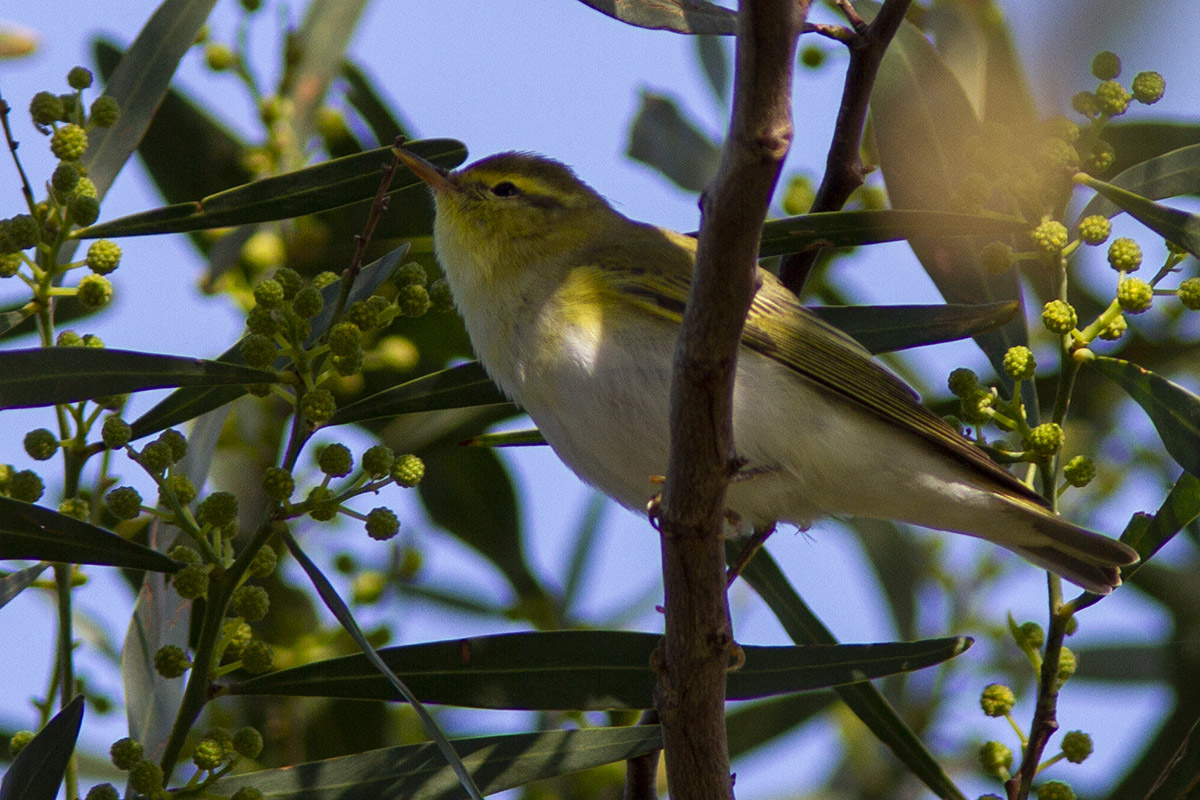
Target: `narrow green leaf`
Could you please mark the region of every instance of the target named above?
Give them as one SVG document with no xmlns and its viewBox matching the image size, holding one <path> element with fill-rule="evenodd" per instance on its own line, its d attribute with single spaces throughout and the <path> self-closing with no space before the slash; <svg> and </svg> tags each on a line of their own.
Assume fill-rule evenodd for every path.
<svg viewBox="0 0 1200 800">
<path fill-rule="evenodd" d="M 118 120 L 111 128 L 89 131 L 89 148 L 82 161 L 88 168 L 88 177 L 95 183 L 101 198 L 141 140 L 166 93 L 181 58 L 194 44 L 197 36 L 216 0 L 165 0 L 150 17 L 107 83 L 104 94 L 117 100 L 121 110 Z"/>
<path fill-rule="evenodd" d="M 826 247 L 846 247 L 926 237 L 1004 236 L 1029 230 L 1028 224 L 1021 219 L 992 215 L 980 215 L 945 211 L 884 209 L 880 210 L 822 212 L 772 220 L 764 225 L 759 254 L 762 258 Z"/>
<path fill-rule="evenodd" d="M 471 361 L 412 380 L 357 401 L 339 409 L 327 424 L 333 426 L 395 416 L 399 414 L 503 404 L 510 402 L 490 380 L 479 361 Z"/>
<path fill-rule="evenodd" d="M 204 386 L 183 388 L 169 395 L 131 424 L 134 440 L 172 426 L 181 424 L 237 399 L 247 392 L 243 384 L 225 386 Z M 394 272 L 408 252 L 409 245 L 405 244 L 373 262 L 361 270 L 350 293 L 350 303 L 370 295 Z M 309 345 L 328 328 L 340 288 L 340 281 L 322 289 L 324 308 L 311 322 L 313 333 L 305 345 Z M 244 360 L 239 349 L 240 341 L 216 358 L 215 364 L 244 365 Z M 276 365 L 281 366 L 286 362 L 279 360 Z"/>
<path fill-rule="evenodd" d="M 19 307 L 5 311 L 0 312 L 0 335 L 1 335 L 12 329 L 32 316 L 33 312 L 33 308 L 31 303 L 26 303 Z"/>
<path fill-rule="evenodd" d="M 41 563 L 3 576 L 0 580 L 0 609 L 32 584 L 48 565 Z"/>
<path fill-rule="evenodd" d="M 736 12 L 703 0 L 581 0 L 584 4 L 615 19 L 637 27 L 691 34 L 732 35 L 736 32 Z"/>
<path fill-rule="evenodd" d="M 40 506 L 0 497 L 0 560 L 29 560 L 114 566 L 148 571 L 174 573 L 181 565 L 163 554 L 98 527 Z"/>
<path fill-rule="evenodd" d="M 72 233 L 77 238 L 115 237 L 182 232 L 291 218 L 333 209 L 373 198 L 379 186 L 381 166 L 391 160 L 391 147 L 383 147 L 331 160 L 282 175 L 266 178 L 229 189 L 195 202 L 179 204 L 137 213 L 88 227 Z M 450 169 L 465 161 L 466 149 L 462 143 L 447 138 L 408 142 L 405 147 L 436 164 Z M 390 197 L 399 193 L 422 194 L 427 191 L 423 184 L 407 170 L 402 170 L 392 184 Z"/>
<path fill-rule="evenodd" d="M 916 734 L 875 687 L 869 683 L 860 683 L 834 689 L 851 710 L 935 795 L 944 800 L 967 800 Z M 758 552 L 742 572 L 742 577 L 765 601 L 794 642 L 801 644 L 836 645 L 836 639 L 796 592 L 768 552 L 764 549 Z M 738 557 L 739 543 L 731 541 L 727 545 L 727 556 L 731 559 Z"/>
<path fill-rule="evenodd" d="M 1159 375 L 1127 361 L 1106 357 L 1098 357 L 1089 362 L 1093 368 L 1118 384 L 1144 409 L 1154 425 L 1168 453 L 1185 469 L 1194 475 L 1200 476 L 1200 397 Z"/>
<path fill-rule="evenodd" d="M 980 134 L 980 124 L 963 89 L 927 38 L 914 26 L 905 21 L 884 56 L 870 100 L 870 119 L 875 131 L 880 166 L 893 208 L 914 211 L 955 211 L 954 200 L 960 181 L 973 171 L 967 143 Z M 908 239 L 913 251 L 945 299 L 954 305 L 1021 301 L 1019 281 L 1015 271 L 994 276 L 979 265 L 978 254 L 986 240 L 913 235 Z M 1020 314 L 1006 326 L 974 337 L 1001 375 L 1002 360 L 1009 347 L 1028 342 L 1023 318 Z M 855 7 L 872 17 L 880 6 L 872 0 L 860 0 Z"/>
<path fill-rule="evenodd" d="M 815 306 L 810 308 L 816 315 L 851 335 L 872 353 L 888 352 L 961 339 L 994 329 L 1007 323 L 1018 313 L 1019 306 L 1016 301 L 978 305 L 891 306 Z"/>
<path fill-rule="evenodd" d="M 320 104 L 324 101 L 330 84 L 341 68 L 345 51 L 366 6 L 366 0 L 315 0 L 309 4 L 299 29 L 293 32 L 295 52 L 298 56 L 289 66 L 287 74 L 290 79 L 283 89 L 284 96 L 292 102 L 297 141 L 306 142 L 315 130 L 315 116 Z"/>
<path fill-rule="evenodd" d="M 1143 224 L 1169 241 L 1185 249 L 1193 255 L 1200 255 L 1200 215 L 1163 205 L 1115 185 L 1082 174 L 1076 175 L 1076 181 L 1092 188 Z M 1190 154 L 1194 159 L 1197 154 Z"/>
<path fill-rule="evenodd" d="M 406 139 L 411 138 L 410 128 L 399 119 L 369 76 L 360 66 L 348 60 L 342 63 L 341 76 L 349 85 L 345 95 L 346 99 L 362 118 L 374 135 L 377 144 L 383 146 L 391 143 L 400 135 Z"/>
<path fill-rule="evenodd" d="M 0 800 L 55 800 L 70 758 L 74 750 L 84 712 L 84 699 L 82 695 L 77 695 L 49 721 L 12 761 L 0 784 Z"/>
<path fill-rule="evenodd" d="M 1119 174 L 1140 163 L 1149 161 L 1172 151 L 1200 143 L 1200 124 L 1195 122 L 1167 120 L 1123 119 L 1111 120 L 1104 126 L 1103 139 L 1110 143 L 1115 151 L 1116 159 L 1113 166 L 1114 174 Z M 1132 187 L 1117 184 L 1133 191 Z M 1150 198 L 1145 192 L 1138 192 Z"/>
<path fill-rule="evenodd" d="M 829 709 L 838 698 L 832 691 L 824 691 L 783 695 L 736 709 L 727 715 L 726 723 L 730 758 L 735 759 L 746 753 L 798 728 Z"/>
<path fill-rule="evenodd" d="M 716 36 L 703 35 L 695 37 L 696 53 L 708 84 L 718 104 L 723 107 L 727 101 L 731 85 L 730 73 L 731 69 L 730 59 L 722 39 Z"/>
<path fill-rule="evenodd" d="M 541 446 L 548 444 L 538 429 L 532 428 L 521 430 L 482 434 L 463 441 L 462 446 L 485 447 L 508 447 Z"/>
<path fill-rule="evenodd" d="M 650 663 L 662 637 L 658 634 L 620 631 L 566 630 L 505 634 L 381 649 L 378 656 L 425 702 L 464 707 L 531 710 L 600 710 L 652 708 L 657 678 Z M 727 699 L 745 700 L 848 684 L 929 666 L 956 656 L 970 646 L 971 639 L 954 637 L 907 643 L 775 647 L 743 646 L 746 662 L 728 676 Z M 356 654 L 257 677 L 229 688 L 234 694 L 269 694 L 389 700 L 396 694 L 365 657 Z"/>
<path fill-rule="evenodd" d="M 382 660 L 367 640 L 350 611 L 327 578 L 301 548 L 292 534 L 285 529 L 282 538 L 288 550 L 305 572 L 325 604 L 351 638 L 361 649 L 366 660 L 377 675 L 385 679 L 390 688 L 389 696 L 399 693 L 413 708 L 440 754 L 472 800 L 482 800 L 482 795 L 468 770 L 435 721 L 419 700 Z"/>
<path fill-rule="evenodd" d="M 240 365 L 197 359 L 112 349 L 74 348 L 32 348 L 0 352 L 0 398 L 0 409 L 33 407 L 80 401 L 91 398 L 167 387 L 198 386 L 276 382 L 279 378 L 275 373 Z"/>
<path fill-rule="evenodd" d="M 1200 143 L 1181 148 L 1133 165 L 1113 178 L 1107 183 L 1150 200 L 1157 200 L 1200 192 Z M 1099 192 L 1091 199 L 1080 213 L 1077 220 L 1097 213 L 1110 218 L 1122 212 L 1122 207 Z"/>
<path fill-rule="evenodd" d="M 678 101 L 657 93 L 643 90 L 638 111 L 629 129 L 626 155 L 654 169 L 684 190 L 698 193 L 704 190 L 715 176 L 721 160 L 721 149 L 680 107 Z"/>
<path fill-rule="evenodd" d="M 1122 541 L 1137 550 L 1141 560 L 1136 564 L 1122 569 L 1122 579 L 1127 580 L 1149 561 L 1152 556 L 1185 527 L 1200 516 L 1200 479 L 1190 472 L 1183 472 L 1156 513 L 1152 518 L 1135 517 L 1120 537 Z"/>
<path fill-rule="evenodd" d="M 408 800 L 452 800 L 464 796 L 453 773 L 441 763 L 432 743 L 370 751 L 343 757 L 221 778 L 223 790 L 232 793 L 245 786 L 261 791 L 267 800 L 386 800 L 397 798 Z M 545 779 L 605 764 L 624 761 L 662 748 L 659 726 L 630 726 L 488 736 L 452 740 L 455 748 L 482 791 L 491 794 Z"/>
</svg>

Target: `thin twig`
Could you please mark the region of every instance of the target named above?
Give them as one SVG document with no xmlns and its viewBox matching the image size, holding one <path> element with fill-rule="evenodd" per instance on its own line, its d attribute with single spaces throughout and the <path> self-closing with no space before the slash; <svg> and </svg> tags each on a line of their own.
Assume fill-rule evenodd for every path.
<svg viewBox="0 0 1200 800">
<path fill-rule="evenodd" d="M 739 6 L 733 113 L 718 175 L 701 200 L 702 221 L 695 272 L 677 346 L 671 392 L 671 451 L 661 515 L 666 631 L 661 651 L 657 703 L 662 722 L 669 791 L 679 800 L 732 798 L 724 710 L 726 668 L 735 649 L 725 592 L 723 527 L 725 486 L 737 467 L 732 440 L 732 395 L 739 338 L 753 294 L 759 235 L 770 196 L 792 139 L 791 79 L 797 41 L 811 0 L 743 0 Z"/>
<path fill-rule="evenodd" d="M 657 800 L 657 777 L 661 750 L 654 750 L 648 753 L 627 760 L 624 789 L 622 800 Z M 643 713 L 638 725 L 656 725 L 659 721 L 658 712 L 652 708 Z"/>
<path fill-rule="evenodd" d="M 850 55 L 841 102 L 827 159 L 825 172 L 811 208 L 812 212 L 836 211 L 842 208 L 854 190 L 863 184 L 866 175 L 860 151 L 869 99 L 879 67 L 888 46 L 898 30 L 912 0 L 885 0 L 878 14 L 868 25 L 863 23 L 847 0 L 840 0 L 839 5 L 856 29 L 855 34 L 848 44 Z M 786 256 L 780 265 L 780 276 L 784 284 L 798 295 L 821 250 L 813 250 Z"/>
</svg>

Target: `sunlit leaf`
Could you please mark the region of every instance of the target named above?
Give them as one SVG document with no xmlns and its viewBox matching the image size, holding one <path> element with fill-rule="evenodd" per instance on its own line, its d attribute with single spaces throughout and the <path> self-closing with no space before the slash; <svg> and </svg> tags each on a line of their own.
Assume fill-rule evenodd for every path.
<svg viewBox="0 0 1200 800">
<path fill-rule="evenodd" d="M 391 147 L 382 147 L 234 187 L 194 202 L 182 203 L 137 213 L 91 226 L 74 232 L 76 238 L 114 237 L 182 232 L 291 218 L 337 208 L 374 197 L 380 184 L 381 167 L 392 159 Z M 407 142 L 405 147 L 440 166 L 451 168 L 465 161 L 466 150 L 462 143 L 447 138 Z M 400 206 L 405 195 L 423 197 L 427 192 L 424 184 L 407 170 L 401 170 L 393 181 L 389 195 L 399 195 L 392 203 Z"/>
<path fill-rule="evenodd" d="M 463 796 L 456 777 L 441 761 L 432 743 L 363 752 L 343 757 L 224 777 L 221 782 L 222 790 L 232 793 L 243 787 L 253 787 L 270 800 L 385 800 L 392 797 L 410 800 L 451 800 Z M 662 748 L 660 727 L 650 725 L 527 733 L 457 739 L 452 744 L 484 793 L 491 794 L 545 779 L 609 763 L 621 762 Z"/>
<path fill-rule="evenodd" d="M 580 0 L 585 4 L 602 13 L 633 26 L 684 33 L 701 34 L 732 35 L 736 29 L 736 12 L 702 0 Z"/>
<path fill-rule="evenodd" d="M 973 170 L 967 143 L 980 134 L 980 124 L 962 87 L 923 34 L 906 21 L 886 52 L 870 100 L 870 119 L 874 129 L 880 165 L 892 206 L 898 210 L 953 211 L 958 183 Z M 965 238 L 940 238 L 913 236 L 908 239 L 917 258 L 947 301 L 956 304 L 1020 301 L 1021 293 L 1015 270 L 998 276 L 980 267 L 977 255 L 984 242 Z M 1019 316 L 1004 327 L 974 337 L 1001 375 L 1003 355 L 1010 346 L 1027 343 L 1024 320 Z M 861 0 L 854 7 L 873 16 L 880 6 L 871 0 Z"/>
<path fill-rule="evenodd" d="M 241 385 L 247 383 L 271 383 L 279 379 L 275 373 L 230 363 L 113 349 L 68 348 L 63 347 L 0 351 L 0 409 L 36 407 L 166 387 Z"/>
<path fill-rule="evenodd" d="M 1182 467 L 1194 475 L 1200 476 L 1200 398 L 1183 387 L 1139 366 L 1123 360 L 1105 357 L 1098 357 L 1089 362 L 1092 367 L 1122 387 L 1147 413 L 1167 451 Z"/>
<path fill-rule="evenodd" d="M 496 635 L 382 649 L 379 655 L 424 702 L 465 707 L 536 710 L 597 710 L 653 707 L 656 676 L 650 661 L 662 638 L 659 634 L 618 631 L 566 630 Z M 727 699 L 744 700 L 841 685 L 930 666 L 958 655 L 970 645 L 970 640 L 960 637 L 905 643 L 787 647 L 742 646 L 746 662 L 728 676 Z M 384 700 L 395 699 L 395 693 L 364 656 L 355 655 L 319 662 L 250 679 L 230 688 L 235 694 L 274 694 Z"/>
<path fill-rule="evenodd" d="M 1012 302 L 977 305 L 897 306 L 815 306 L 810 308 L 816 315 L 849 334 L 872 353 L 888 352 L 961 339 L 997 328 L 1012 319 L 1018 310 L 1018 303 Z"/>
<path fill-rule="evenodd" d="M 0 609 L 32 584 L 48 565 L 43 563 L 22 569 L 3 576 L 0 580 Z"/>
<path fill-rule="evenodd" d="M 295 56 L 287 71 L 288 80 L 281 93 L 293 104 L 292 121 L 298 142 L 306 142 L 315 129 L 315 116 L 319 106 L 324 100 L 331 82 L 341 69 L 345 51 L 366 6 L 366 0 L 314 0 L 307 5 L 303 20 L 297 29 L 291 32 Z"/>
<path fill-rule="evenodd" d="M 429 374 L 362 399 L 339 409 L 329 422 L 330 426 L 352 423 L 409 413 L 502 404 L 510 402 L 487 376 L 481 364 L 475 360 Z"/>
<path fill-rule="evenodd" d="M 55 800 L 70 758 L 74 750 L 84 712 L 84 699 L 82 695 L 77 695 L 47 723 L 13 760 L 0 783 L 0 800 Z"/>
</svg>

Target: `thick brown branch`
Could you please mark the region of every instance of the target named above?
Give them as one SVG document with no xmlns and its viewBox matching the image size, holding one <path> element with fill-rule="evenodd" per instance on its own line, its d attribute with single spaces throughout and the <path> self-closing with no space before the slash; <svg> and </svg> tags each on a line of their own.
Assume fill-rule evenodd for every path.
<svg viewBox="0 0 1200 800">
<path fill-rule="evenodd" d="M 666 633 L 661 655 L 658 704 L 662 720 L 669 790 L 676 800 L 718 800 L 732 797 L 724 719 L 725 673 L 734 644 L 726 603 L 722 533 L 725 487 L 735 462 L 732 438 L 732 393 L 739 335 L 753 294 L 759 233 L 773 188 L 791 141 L 791 79 L 797 38 L 805 20 L 810 0 L 743 0 L 740 5 L 733 113 L 718 176 L 702 200 L 703 217 L 696 270 L 677 348 L 671 396 L 671 464 L 664 491 L 661 517 L 666 623 Z"/>
<path fill-rule="evenodd" d="M 850 54 L 842 98 L 828 155 L 824 176 L 815 196 L 811 212 L 840 210 L 855 189 L 863 184 L 865 173 L 860 154 L 861 143 L 870 96 L 879 67 L 886 50 L 902 22 L 912 0 L 886 0 L 875 18 L 868 24 L 860 28 L 848 43 Z M 819 249 L 786 256 L 781 263 L 780 276 L 784 284 L 798 295 L 819 254 Z"/>
</svg>

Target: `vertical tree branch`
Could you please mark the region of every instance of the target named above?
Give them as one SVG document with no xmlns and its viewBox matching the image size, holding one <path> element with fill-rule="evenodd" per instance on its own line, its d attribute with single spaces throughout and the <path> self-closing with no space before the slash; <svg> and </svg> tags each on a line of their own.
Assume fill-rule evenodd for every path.
<svg viewBox="0 0 1200 800">
<path fill-rule="evenodd" d="M 671 397 L 671 455 L 661 518 L 666 624 L 657 702 L 662 720 L 669 789 L 676 800 L 715 800 L 732 797 L 724 716 L 725 676 L 734 644 L 725 596 L 723 526 L 725 486 L 737 460 L 732 441 L 732 394 L 739 337 L 752 296 L 759 235 L 770 197 L 792 139 L 791 82 L 796 43 L 812 0 L 741 0 L 739 14 L 733 112 L 718 177 L 702 199 L 702 222 L 696 269 L 676 351 Z"/>
<path fill-rule="evenodd" d="M 855 26 L 855 34 L 846 41 L 850 54 L 841 102 L 822 180 L 814 199 L 811 212 L 835 211 L 841 209 L 853 191 L 863 184 L 866 175 L 860 152 L 869 99 L 880 64 L 888 46 L 898 30 L 912 0 L 885 0 L 877 16 L 863 27 L 860 19 Z M 783 259 L 780 268 L 781 281 L 798 296 L 808 275 L 821 250 L 815 249 L 802 253 L 790 254 Z"/>
</svg>

